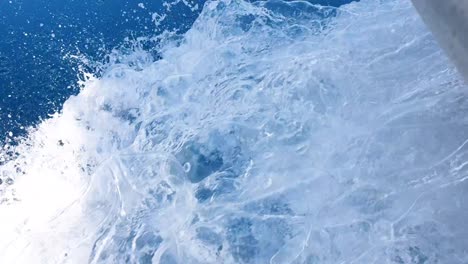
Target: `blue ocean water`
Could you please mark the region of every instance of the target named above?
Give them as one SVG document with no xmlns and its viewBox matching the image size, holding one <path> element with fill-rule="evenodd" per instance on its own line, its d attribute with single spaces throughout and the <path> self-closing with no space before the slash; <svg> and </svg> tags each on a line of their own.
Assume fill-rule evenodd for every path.
<svg viewBox="0 0 468 264">
<path fill-rule="evenodd" d="M 0 138 L 4 138 L 10 131 L 15 135 L 24 135 L 26 127 L 36 124 L 50 115 L 60 110 L 63 103 L 69 96 L 78 93 L 79 65 L 88 67 L 90 71 L 97 72 L 96 65 L 83 65 L 82 61 L 74 60 L 68 56 L 79 55 L 93 62 L 103 62 L 112 49 L 118 48 L 125 44 L 126 40 L 157 35 L 166 30 L 182 33 L 189 28 L 201 10 L 204 1 L 192 1 L 187 5 L 180 1 L 171 5 L 170 11 L 166 10 L 170 7 L 159 1 L 136 1 L 132 0 L 116 2 L 108 1 L 48 1 L 0 1 L 0 8 L 0 86 Z M 157 27 L 152 15 L 156 13 L 168 16 Z"/>
<path fill-rule="evenodd" d="M 30 1 L 18 0 L 12 1 L 2 0 L 0 6 L 0 77 L 0 139 L 4 139 L 11 131 L 14 136 L 24 136 L 26 128 L 34 125 L 61 109 L 63 102 L 71 95 L 77 94 L 79 90 L 77 83 L 80 75 L 79 66 L 87 67 L 90 72 L 99 72 L 96 64 L 104 62 L 109 53 L 114 49 L 123 48 L 129 41 L 141 37 L 155 36 L 165 31 L 176 32 L 182 34 L 188 30 L 201 11 L 205 0 L 181 1 L 147 1 L 129 0 L 117 2 L 107 1 L 78 1 L 72 0 L 60 1 L 50 0 Z M 337 7 L 352 0 L 311 0 L 310 3 Z M 72 60 L 73 54 L 85 57 L 92 64 L 87 64 L 80 60 Z M 154 14 L 166 17 L 159 23 L 155 24 Z M 154 42 L 145 47 L 158 53 Z"/>
<path fill-rule="evenodd" d="M 467 187 L 467 88 L 407 0 L 317 1 L 257 1 L 229 0 L 198 2 L 181 0 L 172 2 L 42 1 L 11 1 L 0 1 L 0 57 L 1 133 L 5 136 L 0 153 L 0 263 L 390 263 L 468 263 L 466 220 L 468 210 Z"/>
</svg>

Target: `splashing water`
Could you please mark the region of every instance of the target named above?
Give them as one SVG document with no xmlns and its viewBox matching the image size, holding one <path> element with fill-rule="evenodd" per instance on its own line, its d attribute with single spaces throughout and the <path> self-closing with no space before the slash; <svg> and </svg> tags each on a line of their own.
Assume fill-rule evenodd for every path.
<svg viewBox="0 0 468 264">
<path fill-rule="evenodd" d="M 468 233 L 464 221 L 468 213 L 467 179 L 468 131 L 466 88 L 406 0 L 376 1 L 366 0 L 337 8 L 316 6 L 300 1 L 289 2 L 271 1 L 254 3 L 224 0 L 207 3 L 197 21 L 181 40 L 168 39 L 161 47 L 161 59 L 154 63 L 144 51 L 137 50 L 117 62 L 111 62 L 101 78 L 88 75 L 81 92 L 66 102 L 61 113 L 39 125 L 17 146 L 6 145 L 1 158 L 0 263 L 365 263 L 468 263 Z"/>
</svg>

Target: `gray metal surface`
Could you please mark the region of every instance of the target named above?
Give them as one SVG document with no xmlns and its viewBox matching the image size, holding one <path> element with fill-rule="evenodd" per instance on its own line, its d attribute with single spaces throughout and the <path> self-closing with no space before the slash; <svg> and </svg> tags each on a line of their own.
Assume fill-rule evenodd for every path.
<svg viewBox="0 0 468 264">
<path fill-rule="evenodd" d="M 440 44 L 442 48 L 446 51 L 449 56 L 455 63 L 459 71 L 464 76 L 466 81 L 468 81 L 468 0 L 412 0 L 414 5 Z"/>
</svg>

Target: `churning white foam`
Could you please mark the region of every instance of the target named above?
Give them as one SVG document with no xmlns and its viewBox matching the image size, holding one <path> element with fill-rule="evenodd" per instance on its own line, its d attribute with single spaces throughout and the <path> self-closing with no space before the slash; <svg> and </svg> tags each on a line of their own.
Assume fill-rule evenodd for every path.
<svg viewBox="0 0 468 264">
<path fill-rule="evenodd" d="M 14 180 L 11 186 L 2 185 L 0 209 L 0 263 L 389 263 L 468 263 L 468 230 L 464 221 L 468 215 L 467 176 L 467 89 L 406 0 L 375 1 L 366 0 L 336 9 L 316 6 L 300 1 L 287 2 L 273 1 L 252 3 L 224 0 L 207 3 L 197 21 L 181 41 L 167 41 L 161 48 L 162 59 L 154 62 L 141 49 L 110 64 L 101 78 L 88 77 L 80 94 L 69 99 L 60 113 L 41 124 L 18 146 L 6 146 L 4 153 L 18 153 L 16 158 L 0 166 L 2 178 Z"/>
</svg>

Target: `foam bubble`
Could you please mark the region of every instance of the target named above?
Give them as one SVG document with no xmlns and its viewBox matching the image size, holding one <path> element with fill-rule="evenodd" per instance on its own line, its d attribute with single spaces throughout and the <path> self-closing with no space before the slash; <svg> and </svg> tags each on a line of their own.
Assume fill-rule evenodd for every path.
<svg viewBox="0 0 468 264">
<path fill-rule="evenodd" d="M 465 248 L 468 237 L 464 227 L 468 203 L 465 196 L 466 182 L 466 88 L 419 19 L 408 0 L 374 1 L 368 0 L 336 8 L 326 8 L 299 1 L 290 2 L 270 1 L 263 2 L 223 1 L 209 2 L 192 28 L 182 39 L 168 39 L 161 48 L 161 59 L 155 62 L 141 49 L 112 62 L 100 78 L 88 75 L 80 94 L 69 99 L 60 113 L 41 123 L 17 146 L 5 145 L 0 177 L 15 181 L 9 186 L 2 185 L 0 255 L 4 263 L 261 263 L 464 263 L 467 259 Z"/>
</svg>

